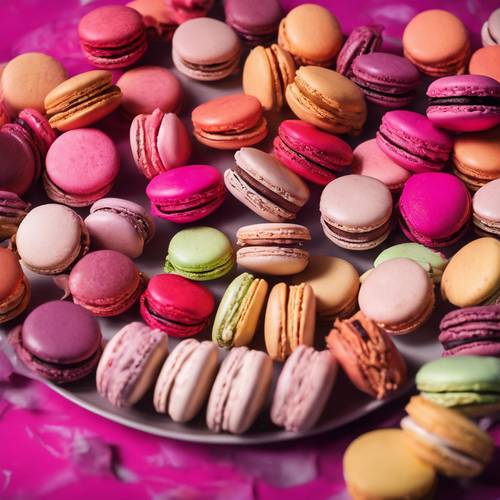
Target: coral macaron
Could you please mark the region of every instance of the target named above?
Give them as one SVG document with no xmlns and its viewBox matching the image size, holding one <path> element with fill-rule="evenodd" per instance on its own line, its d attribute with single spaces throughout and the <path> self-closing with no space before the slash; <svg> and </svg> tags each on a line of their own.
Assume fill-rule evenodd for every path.
<svg viewBox="0 0 500 500">
<path fill-rule="evenodd" d="M 222 175 L 215 167 L 208 165 L 190 165 L 176 168 L 155 177 L 150 181 L 146 189 L 146 193 L 151 203 L 152 214 L 163 219 L 178 223 L 189 223 L 203 218 L 209 215 L 219 208 L 224 201 L 226 192 Z"/>
<path fill-rule="evenodd" d="M 215 306 L 215 299 L 208 289 L 181 276 L 173 274 L 154 275 L 148 283 L 147 287 L 140 300 L 140 310 L 142 318 L 152 328 L 156 328 L 174 337 L 184 337 L 196 335 L 201 332 L 207 327 Z"/>
</svg>

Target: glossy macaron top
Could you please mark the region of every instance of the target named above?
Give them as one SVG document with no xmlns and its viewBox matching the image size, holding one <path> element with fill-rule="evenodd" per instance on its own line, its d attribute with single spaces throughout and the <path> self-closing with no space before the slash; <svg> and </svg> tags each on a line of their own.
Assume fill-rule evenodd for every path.
<svg viewBox="0 0 500 500">
<path fill-rule="evenodd" d="M 98 303 L 100 299 L 105 300 L 116 299 L 126 295 L 131 290 L 131 286 L 137 286 L 139 271 L 131 259 L 123 254 L 113 250 L 99 250 L 88 254 L 78 262 L 72 270 L 70 274 L 68 283 L 71 294 L 77 297 L 80 302 L 89 302 Z"/>
<path fill-rule="evenodd" d="M 172 42 L 173 50 L 180 58 L 193 64 L 207 65 L 221 63 L 231 60 L 238 55 L 241 49 L 239 40 L 235 32 L 231 27 L 219 20 L 206 17 L 197 18 L 189 20 L 181 24 L 175 31 Z"/>
<path fill-rule="evenodd" d="M 485 75 L 500 81 L 500 45 L 495 45 L 493 46 L 482 47 L 473 53 L 469 62 L 469 74 Z"/>
<path fill-rule="evenodd" d="M 245 38 L 251 40 L 255 38 L 259 39 L 259 35 L 271 35 L 277 31 L 282 15 L 282 9 L 278 0 L 270 0 L 260 3 L 257 9 L 253 0 L 226 0 L 224 3 L 224 10 L 227 24 L 231 26 Z"/>
<path fill-rule="evenodd" d="M 44 361 L 51 363 L 69 364 L 81 362 L 91 357 L 99 347 L 102 340 L 99 324 L 93 315 L 81 306 L 65 301 L 50 301 L 39 306 L 28 315 L 22 326 L 22 344 L 31 354 Z"/>
<path fill-rule="evenodd" d="M 489 182 L 479 189 L 473 196 L 473 207 L 474 215 L 480 219 L 500 224 L 500 178 L 499 178 Z"/>
<path fill-rule="evenodd" d="M 452 236 L 466 224 L 470 216 L 471 210 L 471 198 L 465 185 L 456 177 L 450 174 L 441 172 L 433 172 L 413 175 L 405 184 L 399 203 L 400 211 L 410 230 L 431 239 L 443 239 Z"/>
<path fill-rule="evenodd" d="M 79 37 L 85 42 L 91 44 L 95 47 L 110 48 L 109 44 L 118 45 L 131 41 L 141 33 L 144 29 L 141 15 L 135 10 L 126 6 L 114 5 L 107 5 L 95 9 L 87 13 L 80 21 L 78 28 Z"/>
<path fill-rule="evenodd" d="M 427 90 L 427 96 L 431 98 L 468 96 L 487 97 L 491 97 L 500 98 L 500 83 L 494 79 L 486 76 L 478 75 L 454 75 L 452 76 L 443 77 L 433 81 L 429 86 Z"/>
<path fill-rule="evenodd" d="M 326 186 L 322 193 L 320 203 L 320 210 L 323 217 L 348 230 L 357 229 L 361 231 L 384 224 L 390 217 L 393 209 L 393 201 L 389 189 L 380 181 L 370 177 L 352 174 L 337 178 Z"/>
<path fill-rule="evenodd" d="M 0 267 L 2 274 L 2 278 L 0 281 L 0 302 L 9 297 L 21 281 L 23 277 L 23 272 L 17 257 L 10 249 L 0 247 Z"/>
</svg>

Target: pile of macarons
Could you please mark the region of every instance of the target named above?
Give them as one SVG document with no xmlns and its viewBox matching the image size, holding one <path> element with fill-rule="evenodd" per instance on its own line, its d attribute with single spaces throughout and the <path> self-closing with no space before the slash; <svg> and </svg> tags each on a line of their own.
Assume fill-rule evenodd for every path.
<svg viewBox="0 0 500 500">
<path fill-rule="evenodd" d="M 61 62 L 44 53 L 22 53 L 2 67 L 0 102 L 0 287 L 0 323 L 14 326 L 9 337 L 20 359 L 40 376 L 62 385 L 95 375 L 98 392 L 114 407 L 129 407 L 150 396 L 156 411 L 181 424 L 204 415 L 208 430 L 240 434 L 251 428 L 267 407 L 271 423 L 290 432 L 307 432 L 321 420 L 341 368 L 354 387 L 374 400 L 392 397 L 407 384 L 407 367 L 393 337 L 417 333 L 443 300 L 455 308 L 441 319 L 439 336 L 444 356 L 420 368 L 416 382 L 421 395 L 411 400 L 401 430 L 385 430 L 363 436 L 350 445 L 344 461 L 346 481 L 353 497 L 425 497 L 434 487 L 436 470 L 450 476 L 479 475 L 491 455 L 491 440 L 466 416 L 484 416 L 500 409 L 500 83 L 499 79 L 500 8 L 483 21 L 482 47 L 471 56 L 470 34 L 458 16 L 441 9 L 425 10 L 409 20 L 403 34 L 401 55 L 383 52 L 383 25 L 359 25 L 346 38 L 334 13 L 316 4 L 303 4 L 284 14 L 278 1 L 225 0 L 225 22 L 208 16 L 213 0 L 135 0 L 124 6 L 110 5 L 88 11 L 77 27 L 83 56 L 95 69 L 69 77 Z M 133 160 L 143 181 L 127 191 L 145 195 L 150 207 L 112 195 L 121 176 L 120 154 L 112 134 L 104 133 L 111 113 L 126 125 Z M 136 260 L 155 237 L 157 224 L 176 228 L 164 254 L 163 273 L 146 277 Z M 47 302 L 31 310 L 16 326 L 11 323 L 29 308 L 31 293 L 27 271 L 52 278 L 72 301 Z M 181 82 L 188 78 L 208 86 L 237 75 L 241 78 L 241 91 L 190 105 Z M 255 221 L 230 234 L 199 222 L 235 202 L 254 214 Z M 370 251 L 371 268 L 362 274 L 345 258 L 310 254 L 314 238 L 323 238 L 346 254 Z M 151 42 L 169 44 L 174 68 L 140 64 Z M 235 158 L 230 168 L 190 162 L 193 148 Z M 124 315 L 128 323 L 105 342 L 98 318 Z M 323 234 L 315 234 L 300 221 L 305 210 L 318 210 Z M 375 137 L 359 142 L 367 119 L 380 117 Z M 228 284 L 219 302 L 206 283 L 224 278 Z M 380 450 L 387 454 L 383 470 L 365 469 Z M 428 97 L 425 115 L 411 109 L 423 89 Z M 36 203 L 41 186 L 50 202 Z M 287 107 L 295 117 L 280 120 Z M 275 366 L 282 367 L 276 382 L 272 380 Z M 211 331 L 211 341 L 194 339 Z M 326 325 L 327 336 L 317 333 Z"/>
</svg>

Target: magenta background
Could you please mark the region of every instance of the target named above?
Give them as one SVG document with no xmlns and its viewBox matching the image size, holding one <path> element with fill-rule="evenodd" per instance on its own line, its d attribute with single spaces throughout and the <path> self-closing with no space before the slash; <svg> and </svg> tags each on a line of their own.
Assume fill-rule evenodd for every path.
<svg viewBox="0 0 500 500">
<path fill-rule="evenodd" d="M 226 447 L 187 444 L 134 431 L 94 415 L 68 402 L 39 383 L 9 375 L 0 358 L 0 498 L 151 498 L 155 499 L 184 498 L 206 498 L 243 499 L 255 497 L 276 499 L 285 498 L 348 499 L 342 477 L 342 455 L 348 443 L 363 431 L 385 426 L 397 426 L 403 412 L 404 402 L 394 403 L 350 426 L 318 438 L 270 447 Z M 3 0 L 0 4 L 0 61 L 4 61 L 22 52 L 37 50 L 52 54 L 61 60 L 72 74 L 90 69 L 81 54 L 76 34 L 77 21 L 83 13 L 99 5 L 124 2 L 80 0 Z M 346 2 L 320 1 L 337 15 L 345 33 L 361 23 L 378 22 L 385 26 L 385 48 L 398 52 L 404 24 L 420 10 L 439 7 L 455 12 L 470 28 L 474 48 L 478 48 L 481 23 L 498 4 L 497 0 L 414 1 L 403 4 L 386 0 L 350 0 Z M 441 481 L 436 498 L 479 499 L 500 499 L 500 453 L 497 448 L 494 462 L 479 480 L 467 482 Z M 490 429 L 496 442 L 500 446 L 500 424 Z M 301 1 L 283 0 L 286 8 L 298 5 Z"/>
</svg>

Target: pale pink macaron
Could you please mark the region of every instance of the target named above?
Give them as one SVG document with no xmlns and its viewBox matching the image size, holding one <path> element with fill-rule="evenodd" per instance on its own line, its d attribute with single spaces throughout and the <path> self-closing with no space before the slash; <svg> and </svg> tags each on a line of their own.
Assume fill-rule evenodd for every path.
<svg viewBox="0 0 500 500">
<path fill-rule="evenodd" d="M 160 413 L 167 413 L 174 422 L 186 422 L 194 418 L 206 401 L 217 371 L 218 363 L 218 350 L 216 344 L 210 341 L 200 342 L 191 338 L 179 343 L 171 353 L 163 365 L 157 380 L 154 393 L 154 407 Z"/>
<path fill-rule="evenodd" d="M 130 70 L 124 73 L 117 82 L 117 86 L 122 90 L 122 98 L 121 105 L 125 112 L 132 118 L 139 114 L 150 114 L 157 108 L 166 113 L 172 112 L 177 114 L 182 106 L 183 93 L 182 86 L 179 80 L 172 72 L 165 68 L 158 66 L 142 66 Z"/>
<path fill-rule="evenodd" d="M 76 129 L 64 133 L 56 139 L 49 149 L 46 159 L 46 170 L 43 176 L 43 183 L 48 196 L 53 201 L 74 207 L 81 207 L 89 205 L 102 198 L 109 192 L 119 171 L 119 158 L 117 150 L 112 140 L 102 131 L 90 128 Z"/>
</svg>

